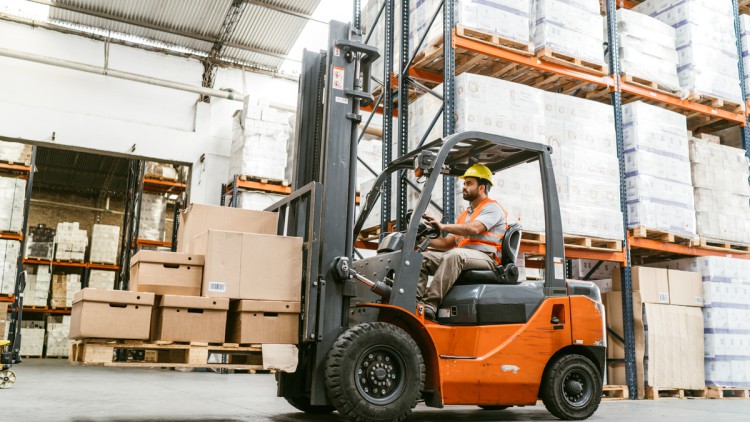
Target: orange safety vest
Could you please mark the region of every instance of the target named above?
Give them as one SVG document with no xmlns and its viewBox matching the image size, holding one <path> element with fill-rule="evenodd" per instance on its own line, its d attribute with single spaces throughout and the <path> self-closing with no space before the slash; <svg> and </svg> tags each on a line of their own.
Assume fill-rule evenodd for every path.
<svg viewBox="0 0 750 422">
<path fill-rule="evenodd" d="M 504 235 L 494 234 L 487 230 L 474 237 L 469 237 L 459 236 L 456 241 L 456 247 L 464 247 L 468 245 L 484 246 L 484 252 L 489 252 L 485 249 L 491 249 L 497 263 L 500 264 L 501 260 L 501 252 Z M 503 212 L 505 217 L 505 229 L 507 232 L 508 226 L 508 213 L 498 202 L 488 197 L 483 201 L 479 205 L 471 214 L 469 221 L 475 221 L 480 214 L 482 210 L 487 204 L 492 203 L 498 204 Z M 457 221 L 458 224 L 465 223 L 469 213 L 467 208 L 459 217 Z"/>
</svg>

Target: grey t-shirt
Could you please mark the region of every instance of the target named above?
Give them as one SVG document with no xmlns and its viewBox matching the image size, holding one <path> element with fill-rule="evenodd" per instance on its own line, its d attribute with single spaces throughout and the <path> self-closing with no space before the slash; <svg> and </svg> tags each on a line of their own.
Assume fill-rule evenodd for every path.
<svg viewBox="0 0 750 422">
<path fill-rule="evenodd" d="M 474 220 L 482 222 L 489 232 L 496 235 L 504 235 L 506 228 L 506 220 L 504 212 L 498 203 L 490 202 L 485 205 L 481 210 L 479 215 Z M 476 249 L 484 251 L 488 251 L 488 247 L 483 245 L 470 245 L 472 244 L 463 246 L 464 248 Z M 470 207 L 468 210 L 469 214 L 466 219 L 467 222 L 471 220 L 471 215 L 474 210 Z M 468 238 L 475 238 L 482 239 L 482 235 L 477 236 L 468 236 Z"/>
</svg>

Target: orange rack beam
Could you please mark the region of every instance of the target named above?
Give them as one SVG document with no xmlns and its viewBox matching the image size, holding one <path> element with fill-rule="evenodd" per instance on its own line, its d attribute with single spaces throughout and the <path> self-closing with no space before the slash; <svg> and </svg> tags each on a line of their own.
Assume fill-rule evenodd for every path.
<svg viewBox="0 0 750 422">
<path fill-rule="evenodd" d="M 41 313 L 52 314 L 71 315 L 71 309 L 68 308 L 64 309 L 51 309 L 47 307 L 31 307 L 24 306 L 24 313 Z"/>
<path fill-rule="evenodd" d="M 171 242 L 158 241 L 146 239 L 142 239 L 140 238 L 136 240 L 136 244 L 139 246 L 145 246 L 166 247 L 171 247 Z"/>
<path fill-rule="evenodd" d="M 19 241 L 23 239 L 23 234 L 21 233 L 14 233 L 2 232 L 4 233 L 0 233 L 0 239 L 15 240 L 19 240 Z"/>
<path fill-rule="evenodd" d="M 184 191 L 186 188 L 186 184 L 177 182 L 161 180 L 156 179 L 144 178 L 143 182 L 144 184 L 144 190 L 150 191 L 167 192 L 171 192 L 175 191 L 180 192 Z"/>
<path fill-rule="evenodd" d="M 88 268 L 92 269 L 105 270 L 119 270 L 119 265 L 101 264 L 91 263 L 87 263 Z"/>
<path fill-rule="evenodd" d="M 585 259 L 618 262 L 624 264 L 626 261 L 626 256 L 625 249 L 619 252 L 609 251 L 604 251 L 576 248 L 571 248 L 565 247 L 565 259 Z M 526 253 L 533 255 L 545 255 L 546 251 L 546 245 L 544 244 L 522 242 L 519 252 Z"/>
<path fill-rule="evenodd" d="M 61 267 L 70 267 L 85 268 L 89 265 L 87 263 L 81 262 L 58 261 L 44 260 L 30 258 L 28 259 L 23 259 L 23 264 L 38 265 L 49 265 Z"/>
<path fill-rule="evenodd" d="M 0 303 L 6 302 L 11 303 L 14 301 L 14 296 L 12 295 L 4 296 L 6 295 L 0 295 Z"/>
<path fill-rule="evenodd" d="M 18 164 L 0 163 L 0 169 L 16 171 L 23 172 L 31 172 L 32 170 L 31 166 L 24 165 Z"/>
<path fill-rule="evenodd" d="M 266 192 L 282 194 L 289 194 L 293 191 L 290 186 L 284 186 L 280 185 L 263 183 L 255 181 L 249 181 L 237 180 L 237 187 L 243 189 L 262 191 Z M 231 189 L 228 189 L 227 193 L 231 193 Z"/>
<path fill-rule="evenodd" d="M 690 256 L 714 256 L 735 258 L 744 259 L 750 259 L 750 253 L 744 253 L 740 251 L 731 252 L 714 249 L 702 248 L 662 242 L 655 240 L 643 238 L 636 238 L 629 235 L 629 243 L 632 249 L 642 249 L 660 252 L 671 253 Z"/>
</svg>

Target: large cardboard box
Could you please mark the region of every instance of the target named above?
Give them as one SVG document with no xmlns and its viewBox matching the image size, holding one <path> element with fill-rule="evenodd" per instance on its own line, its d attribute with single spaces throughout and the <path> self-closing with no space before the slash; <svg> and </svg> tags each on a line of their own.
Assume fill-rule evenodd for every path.
<svg viewBox="0 0 750 422">
<path fill-rule="evenodd" d="M 273 212 L 257 211 L 226 207 L 198 204 L 192 204 L 180 213 L 177 243 L 177 250 L 181 252 L 189 252 L 191 241 L 197 236 L 209 230 L 229 231 L 247 233 L 269 234 L 274 235 L 278 233 L 278 214 Z"/>
<path fill-rule="evenodd" d="M 224 297 L 235 299 L 286 301 L 299 301 L 301 296 L 302 260 L 302 238 L 209 230 L 193 239 L 191 252 L 205 255 L 204 280 L 201 295 L 212 297 Z"/>
<path fill-rule="evenodd" d="M 300 302 L 284 301 L 242 300 L 231 303 L 227 332 L 227 341 L 232 343 L 247 344 L 297 344 L 299 335 L 299 324 Z"/>
<path fill-rule="evenodd" d="M 641 299 L 643 303 L 655 303 L 670 304 L 669 291 L 668 274 L 666 269 L 636 266 L 631 269 L 632 290 L 640 292 Z M 612 272 L 613 280 L 613 291 L 622 291 L 620 272 L 621 271 L 617 270 Z"/>
<path fill-rule="evenodd" d="M 161 295 L 177 295 L 200 296 L 204 261 L 204 256 L 192 254 L 141 250 L 131 260 L 129 291 L 150 292 Z"/>
<path fill-rule="evenodd" d="M 609 385 L 627 385 L 624 359 L 625 353 L 624 343 L 619 339 L 624 339 L 622 296 L 622 291 L 613 291 L 602 296 L 605 307 L 608 331 L 607 338 L 608 380 Z M 642 311 L 643 307 L 640 292 L 634 291 L 632 296 L 635 339 L 636 369 L 636 374 L 638 389 L 638 397 L 643 398 L 645 394 L 644 381 L 645 372 L 643 364 L 645 352 L 644 324 L 642 318 Z M 617 337 L 611 334 L 610 330 L 616 333 Z"/>
<path fill-rule="evenodd" d="M 225 339 L 225 333 L 229 300 L 225 298 L 217 298 L 173 295 L 164 295 L 157 300 L 157 304 L 153 311 L 151 330 L 151 341 L 158 341 L 223 343 Z"/>
<path fill-rule="evenodd" d="M 97 338 L 149 340 L 151 315 L 155 297 L 154 293 L 107 290 L 102 290 L 87 288 L 76 293 L 73 302 L 70 333 L 70 339 Z"/>
<path fill-rule="evenodd" d="M 669 268 L 668 272 L 669 296 L 671 305 L 677 305 L 697 307 L 702 307 L 704 302 L 703 297 L 703 285 L 701 273 L 675 270 Z"/>
</svg>

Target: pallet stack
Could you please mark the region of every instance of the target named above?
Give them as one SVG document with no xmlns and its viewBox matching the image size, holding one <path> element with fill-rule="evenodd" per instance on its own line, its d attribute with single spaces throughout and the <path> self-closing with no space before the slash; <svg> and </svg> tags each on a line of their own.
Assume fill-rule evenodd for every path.
<svg viewBox="0 0 750 422">
<path fill-rule="evenodd" d="M 86 230 L 80 230 L 78 222 L 63 222 L 58 223 L 55 235 L 55 259 L 61 261 L 80 262 L 84 262 L 87 246 L 88 248 L 88 236 Z"/>
<path fill-rule="evenodd" d="M 9 310 L 9 304 L 4 302 L 0 302 L 0 335 L 2 339 L 7 339 L 8 337 L 9 322 L 8 319 L 10 317 Z"/>
<path fill-rule="evenodd" d="M 18 260 L 20 251 L 20 245 L 18 241 L 12 240 L 0 239 L 0 294 L 13 294 L 14 292 L 16 280 Z"/>
<path fill-rule="evenodd" d="M 21 344 L 20 355 L 23 357 L 42 357 L 44 350 L 45 332 L 44 321 L 23 320 L 21 323 Z"/>
<path fill-rule="evenodd" d="M 143 193 L 140 212 L 140 222 L 138 236 L 141 239 L 160 241 L 164 241 L 165 231 L 166 203 L 166 199 L 162 194 Z"/>
<path fill-rule="evenodd" d="M 77 274 L 54 274 L 52 277 L 52 295 L 50 299 L 50 307 L 56 309 L 72 308 L 73 300 L 76 293 L 81 290 L 81 276 Z"/>
<path fill-rule="evenodd" d="M 56 232 L 54 228 L 50 228 L 43 224 L 38 225 L 33 227 L 29 227 L 28 232 L 28 240 L 26 243 L 26 257 L 29 258 L 44 260 L 52 260 L 54 255 L 55 237 Z"/>
<path fill-rule="evenodd" d="M 94 270 L 92 269 L 89 274 L 88 287 L 99 289 L 108 290 L 114 289 L 116 273 L 114 271 L 104 270 Z"/>
<path fill-rule="evenodd" d="M 172 164 L 168 164 L 153 162 L 146 162 L 145 165 L 144 177 L 153 179 L 171 181 L 175 182 L 179 180 L 179 175 L 177 171 Z"/>
<path fill-rule="evenodd" d="M 100 224 L 94 224 L 92 232 L 91 247 L 89 262 L 93 263 L 108 264 L 116 264 L 118 257 L 118 252 L 120 233 L 120 227 Z"/>
<path fill-rule="evenodd" d="M 36 274 L 27 274 L 27 283 L 24 298 L 24 306 L 44 307 L 48 306 L 48 303 L 52 278 L 50 272 L 50 267 L 45 265 L 38 265 L 36 270 Z"/>
<path fill-rule="evenodd" d="M 46 348 L 45 353 L 45 357 L 66 357 L 69 355 L 70 345 L 69 335 L 70 329 L 70 316 L 66 315 L 60 316 L 55 316 L 51 315 L 47 317 L 45 343 Z"/>
</svg>

